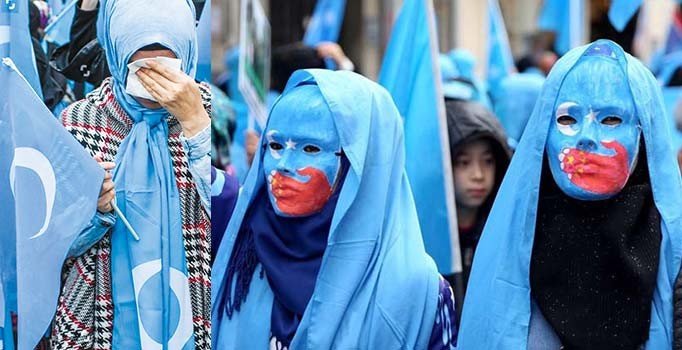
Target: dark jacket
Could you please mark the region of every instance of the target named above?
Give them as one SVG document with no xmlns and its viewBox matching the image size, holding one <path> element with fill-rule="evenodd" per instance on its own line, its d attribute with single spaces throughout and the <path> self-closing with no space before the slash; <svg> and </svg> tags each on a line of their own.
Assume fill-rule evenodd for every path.
<svg viewBox="0 0 682 350">
<path fill-rule="evenodd" d="M 507 145 L 505 133 L 502 126 L 492 112 L 481 104 L 471 101 L 452 99 L 446 99 L 445 103 L 451 158 L 453 164 L 462 147 L 469 142 L 483 138 L 490 140 L 493 147 L 493 152 L 496 162 L 496 172 L 493 190 L 478 212 L 478 217 L 473 227 L 465 233 L 460 233 L 460 243 L 464 280 L 464 287 L 466 285 L 473 260 L 474 252 L 493 202 L 510 161 L 511 152 Z"/>
<path fill-rule="evenodd" d="M 59 47 L 50 57 L 50 62 L 53 67 L 61 72 L 69 79 L 79 83 L 87 82 L 95 86 L 99 86 L 110 74 L 104 51 L 97 41 L 97 33 L 96 29 L 97 15 L 98 11 L 84 11 L 77 7 L 70 31 L 70 42 Z"/>
</svg>

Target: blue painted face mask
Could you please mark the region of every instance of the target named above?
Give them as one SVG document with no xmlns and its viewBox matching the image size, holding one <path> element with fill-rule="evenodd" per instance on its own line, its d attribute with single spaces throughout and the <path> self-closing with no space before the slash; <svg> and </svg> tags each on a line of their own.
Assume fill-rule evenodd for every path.
<svg viewBox="0 0 682 350">
<path fill-rule="evenodd" d="M 641 130 L 625 72 L 620 68 L 616 54 L 609 46 L 596 45 L 585 53 L 585 57 L 569 72 L 560 88 L 554 109 L 554 118 L 551 124 L 546 150 L 552 175 L 559 188 L 568 196 L 581 200 L 599 200 L 608 198 L 618 193 L 625 186 L 635 164 L 638 155 Z"/>
<path fill-rule="evenodd" d="M 330 110 L 316 85 L 303 85 L 285 96 L 275 105 L 270 117 L 268 128 L 265 132 L 263 167 L 269 198 L 273 208 L 278 215 L 289 217 L 302 217 L 311 215 L 320 211 L 328 201 L 334 190 L 340 167 L 340 140 L 335 128 Z"/>
</svg>

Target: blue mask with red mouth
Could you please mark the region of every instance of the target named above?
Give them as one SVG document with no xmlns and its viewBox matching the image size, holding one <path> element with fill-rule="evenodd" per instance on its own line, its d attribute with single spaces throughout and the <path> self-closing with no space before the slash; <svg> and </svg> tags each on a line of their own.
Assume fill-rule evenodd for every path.
<svg viewBox="0 0 682 350">
<path fill-rule="evenodd" d="M 576 66 L 569 72 L 560 88 L 554 110 L 554 114 L 546 147 L 550 170 L 557 185 L 567 195 L 578 200 L 600 200 L 612 197 L 623 189 L 634 167 L 638 155 L 641 130 L 633 99 L 625 73 L 619 65 L 618 60 L 623 59 L 609 45 L 595 45 L 587 51 Z"/>
<path fill-rule="evenodd" d="M 331 113 L 317 85 L 302 85 L 282 97 L 273 108 L 267 128 L 264 133 L 264 146 L 263 167 L 267 185 L 269 199 L 276 214 L 287 217 L 305 217 L 319 212 L 333 194 L 341 165 L 341 153 L 340 140 L 335 127 Z"/>
</svg>

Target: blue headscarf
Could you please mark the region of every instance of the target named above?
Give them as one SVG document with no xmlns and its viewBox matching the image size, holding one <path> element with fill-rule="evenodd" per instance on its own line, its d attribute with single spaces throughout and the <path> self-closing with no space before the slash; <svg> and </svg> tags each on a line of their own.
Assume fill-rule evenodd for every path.
<svg viewBox="0 0 682 350">
<path fill-rule="evenodd" d="M 437 306 L 439 278 L 435 264 L 425 252 L 415 208 L 404 167 L 405 160 L 402 121 L 392 99 L 386 90 L 355 73 L 312 69 L 298 71 L 291 77 L 283 96 L 299 85 L 313 82 L 317 84 L 332 113 L 343 151 L 350 165 L 333 214 L 328 239 L 312 295 L 291 344 L 291 349 L 359 348 L 368 349 L 426 348 L 432 331 Z M 261 269 L 255 270 L 245 301 L 230 319 L 221 303 L 227 293 L 225 269 L 214 268 L 212 274 L 213 293 L 212 297 L 213 349 L 268 349 L 273 293 L 265 278 L 260 278 Z M 227 266 L 246 213 L 265 184 L 260 148 L 238 199 L 236 208 L 218 252 L 214 266 Z"/>
<path fill-rule="evenodd" d="M 191 304 L 183 239 L 180 200 L 168 144 L 168 112 L 164 109 L 147 109 L 125 92 L 125 87 L 129 60 L 136 51 L 148 45 L 159 44 L 171 50 L 182 62 L 182 70 L 190 76 L 194 75 L 197 59 L 197 43 L 193 2 L 186 0 L 109 0 L 101 2 L 98 23 L 98 39 L 106 53 L 108 64 L 113 78 L 112 85 L 115 97 L 133 122 L 132 129 L 119 147 L 114 174 L 117 204 L 141 238 L 137 241 L 133 239 L 119 217 L 113 230 L 111 254 L 112 295 L 114 307 L 113 349 L 168 348 L 194 348 Z"/>
<path fill-rule="evenodd" d="M 458 341 L 459 347 L 469 349 L 527 349 L 531 304 L 529 270 L 534 238 L 542 163 L 557 96 L 565 77 L 580 60 L 590 44 L 570 51 L 556 63 L 548 77 L 498 194 L 477 249 L 465 301 Z M 682 248 L 682 181 L 669 140 L 669 128 L 659 87 L 648 69 L 632 56 L 626 55 L 626 59 L 619 63 L 626 72 L 644 137 L 649 175 L 655 204 L 661 216 L 661 246 L 656 288 L 653 297 L 649 339 L 645 346 L 647 350 L 670 349 L 672 345 L 673 305 L 672 296 L 674 282 L 679 272 Z M 590 45 L 610 45 L 614 51 L 623 52 L 617 44 L 606 40 L 600 40 Z"/>
<path fill-rule="evenodd" d="M 535 73 L 519 73 L 506 76 L 500 83 L 493 96 L 494 104 L 494 112 L 501 122 L 508 137 L 508 144 L 513 150 L 521 138 L 539 95 L 545 79 L 542 75 Z"/>
</svg>

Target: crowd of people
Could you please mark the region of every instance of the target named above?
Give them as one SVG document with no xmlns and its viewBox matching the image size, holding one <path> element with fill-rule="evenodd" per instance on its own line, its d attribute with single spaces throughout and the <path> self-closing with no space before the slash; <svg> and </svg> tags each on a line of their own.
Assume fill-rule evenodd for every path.
<svg viewBox="0 0 682 350">
<path fill-rule="evenodd" d="M 426 243 L 406 166 L 405 122 L 388 89 L 360 74 L 338 42 L 311 45 L 300 41 L 273 47 L 267 123 L 261 128 L 248 126 L 248 110 L 238 84 L 239 51 L 233 48 L 226 55 L 226 73 L 207 83 L 196 80 L 199 47 L 197 28 L 203 2 L 184 0 L 77 0 L 68 42 L 57 46 L 44 35 L 51 14 L 46 1 L 29 0 L 31 38 L 44 104 L 105 172 L 94 214 L 72 243 L 63 264 L 59 295 L 51 324 L 37 349 L 522 349 L 682 349 L 682 103 L 682 60 L 675 51 L 650 68 L 611 39 L 599 39 L 559 56 L 548 47 L 517 61 L 517 70 L 490 87 L 476 74 L 474 54 L 460 48 L 433 57 L 441 76 L 433 76 L 443 107 L 456 217 L 459 271 L 443 271 Z"/>
</svg>

